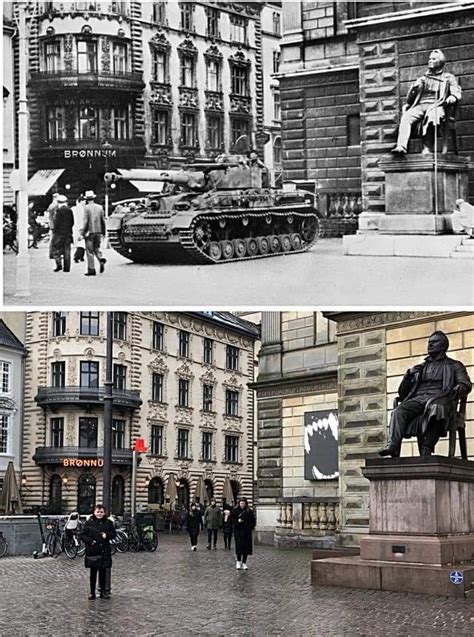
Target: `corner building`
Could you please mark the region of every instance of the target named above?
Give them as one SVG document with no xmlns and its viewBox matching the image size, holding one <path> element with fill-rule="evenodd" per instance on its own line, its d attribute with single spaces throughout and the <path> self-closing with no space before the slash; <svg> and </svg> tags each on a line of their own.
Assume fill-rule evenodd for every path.
<svg viewBox="0 0 474 637">
<path fill-rule="evenodd" d="M 259 332 L 254 326 L 227 313 L 209 312 L 196 313 L 116 312 L 114 318 L 113 372 L 112 491 L 113 512 L 120 514 L 130 509 L 132 454 L 131 445 L 138 438 L 145 439 L 148 450 L 141 457 L 137 472 L 137 507 L 157 509 L 166 505 L 187 506 L 195 495 L 198 478 L 204 481 L 207 501 L 212 494 L 221 500 L 226 478 L 236 499 L 240 493 L 252 500 L 253 393 L 246 386 L 254 378 L 254 342 Z M 52 512 L 77 510 L 84 514 L 94 502 L 102 498 L 103 433 L 103 403 L 105 375 L 106 314 L 98 312 L 27 313 L 26 345 L 28 352 L 25 381 L 25 411 L 23 441 L 23 471 L 28 487 L 25 496 L 25 506 L 45 506 Z M 167 500 L 171 480 L 175 483 L 176 502 Z"/>
</svg>

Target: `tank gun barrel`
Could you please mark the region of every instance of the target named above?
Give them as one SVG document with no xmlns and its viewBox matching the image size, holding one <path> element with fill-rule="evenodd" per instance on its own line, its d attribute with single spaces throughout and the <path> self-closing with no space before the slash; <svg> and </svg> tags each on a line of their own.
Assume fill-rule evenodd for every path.
<svg viewBox="0 0 474 637">
<path fill-rule="evenodd" d="M 202 171 L 166 170 L 134 169 L 130 170 L 120 169 L 120 173 L 115 173 L 111 172 L 105 173 L 104 178 L 105 183 L 109 184 L 120 180 L 127 181 L 138 181 L 161 182 L 165 182 L 188 186 L 192 188 L 203 188 L 205 184 L 205 175 Z"/>
</svg>

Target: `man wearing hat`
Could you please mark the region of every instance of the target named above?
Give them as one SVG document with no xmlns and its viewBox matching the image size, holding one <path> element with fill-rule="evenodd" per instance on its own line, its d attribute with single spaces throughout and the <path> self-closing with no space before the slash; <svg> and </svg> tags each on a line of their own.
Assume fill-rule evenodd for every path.
<svg viewBox="0 0 474 637">
<path fill-rule="evenodd" d="M 71 245 L 73 240 L 72 231 L 74 224 L 74 219 L 72 210 L 68 206 L 67 196 L 62 195 L 57 196 L 57 208 L 54 217 L 52 227 L 53 234 L 52 237 L 52 253 L 56 263 L 55 272 L 61 271 L 70 272 Z"/>
<path fill-rule="evenodd" d="M 101 239 L 105 234 L 105 216 L 104 209 L 94 201 L 96 196 L 92 189 L 85 192 L 84 198 L 86 202 L 84 209 L 84 223 L 82 233 L 85 239 L 86 254 L 87 260 L 87 269 L 86 276 L 96 276 L 94 256 L 98 260 L 101 274 L 104 272 L 106 260 L 103 256 L 100 247 Z"/>
</svg>

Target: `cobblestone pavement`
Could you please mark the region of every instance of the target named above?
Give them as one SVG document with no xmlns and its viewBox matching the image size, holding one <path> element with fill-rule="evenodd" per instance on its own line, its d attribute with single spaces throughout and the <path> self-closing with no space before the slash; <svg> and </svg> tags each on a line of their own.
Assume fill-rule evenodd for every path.
<svg viewBox="0 0 474 637">
<path fill-rule="evenodd" d="M 72 562 L 64 557 L 34 560 L 30 557 L 5 557 L 0 562 L 0 633 L 1 637 L 75 635 L 174 635 L 217 635 L 354 636 L 386 637 L 398 635 L 418 637 L 474 634 L 474 604 L 472 600 L 315 586 L 310 583 L 310 551 L 257 546 L 247 572 L 235 570 L 234 555 L 220 546 L 217 551 L 206 551 L 203 534 L 197 552 L 191 552 L 186 536 L 161 536 L 157 553 L 115 555 L 112 576 L 112 596 L 110 600 L 88 601 L 87 572 L 80 557 Z"/>
<path fill-rule="evenodd" d="M 54 263 L 48 259 L 48 245 L 43 243 L 38 250 L 29 250 L 31 261 L 31 298 L 15 297 L 16 283 L 16 257 L 10 251 L 4 252 L 4 303 L 8 306 L 17 305 L 88 306 L 91 302 L 106 307 L 111 305 L 170 306 L 207 306 L 218 307 L 230 306 L 258 307 L 272 305 L 362 305 L 367 307 L 388 306 L 431 306 L 435 301 L 439 306 L 468 305 L 473 302 L 474 296 L 468 292 L 474 280 L 474 266 L 463 259 L 394 257 L 390 258 L 343 256 L 342 239 L 320 239 L 308 253 L 242 262 L 206 266 L 186 265 L 156 265 L 134 264 L 111 250 L 104 251 L 107 261 L 105 273 L 94 277 L 84 277 L 85 264 L 73 264 L 70 274 L 53 273 Z M 442 296 L 439 292 L 439 280 L 455 281 L 455 285 L 444 286 Z"/>
</svg>

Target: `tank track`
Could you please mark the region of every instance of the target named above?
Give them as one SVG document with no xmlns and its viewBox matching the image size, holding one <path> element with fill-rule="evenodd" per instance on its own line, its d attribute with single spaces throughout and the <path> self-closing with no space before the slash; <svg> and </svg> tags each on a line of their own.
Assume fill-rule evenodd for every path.
<svg viewBox="0 0 474 637">
<path fill-rule="evenodd" d="M 130 255 L 129 248 L 123 245 L 120 239 L 120 230 L 108 230 L 107 233 L 110 246 L 112 248 L 122 256 L 130 260 Z"/>
<path fill-rule="evenodd" d="M 299 212 L 296 206 L 290 209 L 277 211 L 273 209 L 241 210 L 224 213 L 200 214 L 195 218 L 189 228 L 180 231 L 180 238 L 182 246 L 191 257 L 193 262 L 202 264 L 215 263 L 225 263 L 277 256 L 304 252 L 310 249 L 317 239 L 318 235 L 318 218 L 316 214 L 306 208 Z M 294 227 L 299 227 L 298 221 L 310 220 L 314 221 L 314 234 L 307 240 L 301 240 L 301 247 L 292 247 L 288 250 L 280 249 L 263 254 L 262 253 L 249 255 L 239 256 L 234 253 L 231 257 L 214 258 L 200 246 L 196 244 L 195 237 L 196 226 L 200 223 L 207 223 L 214 226 L 229 221 L 242 221 L 243 216 L 248 218 L 250 227 L 250 220 L 263 221 L 267 215 L 271 215 L 272 219 L 283 219 L 291 216 L 295 222 Z M 285 235 L 271 235 L 272 226 L 269 226 L 269 235 L 259 235 L 251 237 L 257 240 L 263 238 L 280 237 Z M 233 242 L 230 238 L 226 241 Z M 246 237 L 239 237 L 245 240 Z"/>
</svg>

